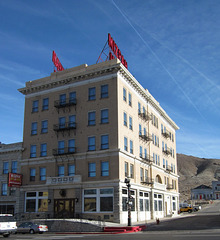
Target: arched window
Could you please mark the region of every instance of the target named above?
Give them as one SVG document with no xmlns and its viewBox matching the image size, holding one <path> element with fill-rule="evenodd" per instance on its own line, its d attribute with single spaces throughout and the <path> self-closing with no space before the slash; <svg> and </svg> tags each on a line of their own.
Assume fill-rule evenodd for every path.
<svg viewBox="0 0 220 240">
<path fill-rule="evenodd" d="M 155 182 L 162 184 L 162 180 L 160 176 L 161 175 L 156 175 Z"/>
</svg>

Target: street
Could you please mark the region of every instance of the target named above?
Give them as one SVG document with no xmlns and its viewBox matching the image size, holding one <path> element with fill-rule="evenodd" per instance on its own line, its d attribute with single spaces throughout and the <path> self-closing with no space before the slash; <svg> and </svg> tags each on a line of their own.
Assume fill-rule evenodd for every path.
<svg viewBox="0 0 220 240">
<path fill-rule="evenodd" d="M 31 240 L 29 239 L 42 240 L 67 240 L 76 239 L 103 240 L 101 239 L 110 240 L 112 239 L 117 240 L 134 240 L 144 240 L 148 239 L 153 240 L 157 240 L 161 239 L 166 240 L 173 240 L 177 239 L 180 240 L 184 239 L 197 240 L 215 240 L 220 239 L 220 201 L 209 205 L 205 208 L 195 213 L 183 213 L 180 217 L 173 219 L 166 220 L 162 220 L 159 225 L 153 224 L 149 224 L 144 232 L 131 233 L 125 234 L 58 234 L 54 233 L 38 234 L 12 234 L 9 239 Z"/>
</svg>

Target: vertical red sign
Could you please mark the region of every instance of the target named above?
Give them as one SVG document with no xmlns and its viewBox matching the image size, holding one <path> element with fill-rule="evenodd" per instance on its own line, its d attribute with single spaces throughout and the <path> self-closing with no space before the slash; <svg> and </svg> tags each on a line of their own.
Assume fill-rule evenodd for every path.
<svg viewBox="0 0 220 240">
<path fill-rule="evenodd" d="M 109 32 L 108 37 L 108 44 L 110 48 L 115 55 L 122 63 L 127 69 L 128 65 L 127 67 L 127 61 L 125 60 L 123 55 L 122 55 L 120 50 L 117 45 L 112 38 Z M 110 52 L 109 53 L 109 60 L 114 59 L 114 55 Z"/>
<path fill-rule="evenodd" d="M 65 70 L 64 69 L 62 65 L 59 60 L 59 59 L 56 54 L 55 51 L 53 51 L 52 56 L 52 60 L 54 64 L 57 69 L 57 71 L 61 71 Z M 56 70 L 54 70 L 55 71 L 56 73 Z"/>
</svg>

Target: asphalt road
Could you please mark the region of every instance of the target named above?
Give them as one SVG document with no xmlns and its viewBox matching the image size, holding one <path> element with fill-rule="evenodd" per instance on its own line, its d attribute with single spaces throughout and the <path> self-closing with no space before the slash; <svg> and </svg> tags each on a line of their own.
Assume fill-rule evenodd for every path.
<svg viewBox="0 0 220 240">
<path fill-rule="evenodd" d="M 215 240 L 220 239 L 220 201 L 213 204 L 211 204 L 198 212 L 189 214 L 190 213 L 183 213 L 180 217 L 173 219 L 166 220 L 162 220 L 159 225 L 153 224 L 148 224 L 146 231 L 134 233 L 124 234 L 60 234 L 50 233 L 42 234 L 21 234 L 11 235 L 9 239 L 26 240 L 32 240 L 30 239 L 39 240 L 73 240 L 77 239 L 94 240 L 147 240 L 186 240 L 187 238 L 191 240 Z"/>
</svg>

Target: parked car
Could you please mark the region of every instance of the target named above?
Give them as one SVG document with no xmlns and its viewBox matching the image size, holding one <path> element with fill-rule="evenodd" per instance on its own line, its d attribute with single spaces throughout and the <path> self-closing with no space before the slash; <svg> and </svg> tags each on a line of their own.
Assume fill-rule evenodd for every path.
<svg viewBox="0 0 220 240">
<path fill-rule="evenodd" d="M 193 210 L 193 208 L 189 206 L 185 206 L 180 208 L 180 214 L 182 212 L 186 212 L 191 213 Z"/>
<path fill-rule="evenodd" d="M 38 224 L 31 222 L 24 222 L 18 226 L 17 229 L 16 233 L 30 233 L 32 234 L 37 233 L 42 233 L 48 231 L 48 229 L 47 225 Z"/>
<path fill-rule="evenodd" d="M 197 206 L 193 206 L 193 210 L 196 211 L 201 210 L 201 206 L 199 205 L 195 205 Z"/>
</svg>

